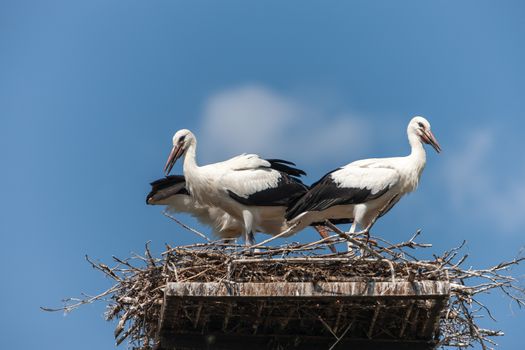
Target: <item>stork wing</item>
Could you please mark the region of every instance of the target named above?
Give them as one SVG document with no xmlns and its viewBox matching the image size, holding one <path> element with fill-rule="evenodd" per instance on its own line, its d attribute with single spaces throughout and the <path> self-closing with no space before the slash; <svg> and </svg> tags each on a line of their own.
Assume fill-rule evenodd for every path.
<svg viewBox="0 0 525 350">
<path fill-rule="evenodd" d="M 151 187 L 152 187 L 150 192 L 146 198 L 146 204 L 154 204 L 158 202 L 166 199 L 174 195 L 179 194 L 184 194 L 188 195 L 188 192 L 185 187 L 185 180 L 184 176 L 180 175 L 171 175 L 164 178 L 159 179 L 150 183 Z"/>
<path fill-rule="evenodd" d="M 285 173 L 292 176 L 299 177 L 307 174 L 302 170 L 297 168 L 291 167 L 296 165 L 295 163 L 288 161 L 280 159 L 266 159 L 270 164 L 271 168 L 283 173 Z"/>
<path fill-rule="evenodd" d="M 299 177 L 307 174 L 302 170 L 294 167 L 296 163 L 281 159 L 263 159 L 255 154 L 244 154 L 237 156 L 223 162 L 214 164 L 214 166 L 219 166 L 221 169 L 233 171 L 254 170 L 259 169 L 270 168 L 289 175 Z"/>
<path fill-rule="evenodd" d="M 302 182 L 295 178 L 284 174 L 279 174 L 281 175 L 275 186 L 269 186 L 249 194 L 240 195 L 231 190 L 228 190 L 230 197 L 242 204 L 252 206 L 284 206 L 288 208 L 292 205 L 302 196 L 306 193 L 308 189 Z"/>
<path fill-rule="evenodd" d="M 277 159 L 271 159 L 265 160 L 253 154 L 245 154 L 231 159 L 225 162 L 224 166 L 218 175 L 217 181 L 232 198 L 242 204 L 253 206 L 290 206 L 307 191 L 307 187 L 296 177 L 306 173 L 302 170 L 292 167 L 296 164 L 285 160 Z"/>
<path fill-rule="evenodd" d="M 271 166 L 270 162 L 266 160 L 261 158 L 255 154 L 243 154 L 219 163 L 215 163 L 214 166 L 219 166 L 225 170 L 238 171 L 262 168 L 268 168 Z"/>
<path fill-rule="evenodd" d="M 350 164 L 327 174 L 317 182 L 313 184 L 308 192 L 287 212 L 286 217 L 289 220 L 302 213 L 308 211 L 322 211 L 334 206 L 339 205 L 360 204 L 380 197 L 386 193 L 389 189 L 397 184 L 399 180 L 399 174 L 395 169 L 379 167 L 361 167 Z"/>
</svg>

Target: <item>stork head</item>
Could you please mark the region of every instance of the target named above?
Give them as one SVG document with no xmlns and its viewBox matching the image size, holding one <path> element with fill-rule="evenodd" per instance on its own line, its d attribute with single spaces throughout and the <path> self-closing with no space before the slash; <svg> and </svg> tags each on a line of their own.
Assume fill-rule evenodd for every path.
<svg viewBox="0 0 525 350">
<path fill-rule="evenodd" d="M 431 127 L 429 122 L 424 118 L 420 116 L 415 116 L 410 122 L 408 126 L 408 130 L 407 130 L 409 134 L 413 134 L 418 136 L 420 141 L 426 144 L 430 144 L 436 151 L 437 153 L 441 153 L 441 148 L 438 142 L 435 137 L 431 131 Z"/>
<path fill-rule="evenodd" d="M 177 159 L 184 155 L 186 151 L 192 142 L 194 142 L 195 138 L 192 132 L 186 129 L 181 129 L 174 134 L 173 139 L 173 147 L 168 157 L 164 170 L 164 171 L 167 176 L 170 172 Z"/>
</svg>

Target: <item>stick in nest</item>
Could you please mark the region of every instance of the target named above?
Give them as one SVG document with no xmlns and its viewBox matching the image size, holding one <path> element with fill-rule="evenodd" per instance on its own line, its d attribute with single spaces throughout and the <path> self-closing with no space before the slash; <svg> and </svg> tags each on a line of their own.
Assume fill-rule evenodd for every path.
<svg viewBox="0 0 525 350">
<path fill-rule="evenodd" d="M 463 267 L 465 256 L 459 254 L 461 247 L 451 249 L 428 260 L 418 259 L 407 251 L 427 249 L 430 245 L 416 242 L 420 235 L 419 231 L 407 241 L 393 244 L 374 236 L 377 244 L 369 246 L 354 237 L 350 237 L 335 227 L 331 227 L 340 236 L 366 251 L 371 258 L 346 254 L 319 254 L 327 244 L 324 240 L 303 244 L 290 244 L 277 247 L 265 247 L 264 252 L 254 254 L 237 245 L 232 245 L 228 251 L 216 248 L 224 246 L 217 243 L 202 243 L 177 247 L 166 246 L 166 251 L 156 259 L 147 244 L 145 256 L 133 256 L 127 259 L 113 258 L 117 265 L 112 267 L 85 258 L 93 267 L 116 282 L 113 287 L 94 296 L 66 300 L 61 308 L 41 308 L 46 311 L 72 311 L 80 306 L 98 301 L 108 302 L 107 320 L 118 319 L 115 334 L 118 343 L 127 340 L 139 349 L 146 350 L 154 346 L 154 340 L 157 333 L 165 283 L 177 281 L 212 282 L 280 282 L 299 281 L 303 282 L 360 280 L 389 281 L 445 281 L 450 283 L 450 298 L 439 321 L 439 346 L 451 346 L 470 347 L 477 343 L 484 349 L 489 349 L 493 344 L 493 337 L 504 335 L 501 331 L 482 328 L 479 323 L 480 316 L 492 316 L 489 306 L 482 303 L 480 297 L 487 293 L 498 290 L 520 306 L 525 306 L 525 288 L 508 272 L 511 267 L 521 264 L 525 258 L 521 256 L 485 269 L 476 269 L 469 266 Z M 343 331 L 338 339 L 345 335 Z"/>
<path fill-rule="evenodd" d="M 169 213 L 167 210 L 163 210 L 165 211 L 162 211 L 162 214 L 171 219 L 181 226 L 185 229 L 197 235 L 201 238 L 205 239 L 207 242 L 211 242 L 211 240 L 204 234 L 194 229 L 183 223 L 179 220 L 170 214 Z"/>
</svg>

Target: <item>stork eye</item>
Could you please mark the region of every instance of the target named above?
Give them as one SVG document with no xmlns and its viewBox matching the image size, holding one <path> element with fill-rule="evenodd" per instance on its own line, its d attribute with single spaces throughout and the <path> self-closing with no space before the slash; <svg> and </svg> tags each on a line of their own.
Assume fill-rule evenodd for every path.
<svg viewBox="0 0 525 350">
<path fill-rule="evenodd" d="M 418 122 L 418 126 L 422 128 L 424 128 L 424 124 L 422 122 Z"/>
<path fill-rule="evenodd" d="M 186 135 L 184 135 L 179 138 L 179 143 L 180 143 L 184 142 Z"/>
</svg>

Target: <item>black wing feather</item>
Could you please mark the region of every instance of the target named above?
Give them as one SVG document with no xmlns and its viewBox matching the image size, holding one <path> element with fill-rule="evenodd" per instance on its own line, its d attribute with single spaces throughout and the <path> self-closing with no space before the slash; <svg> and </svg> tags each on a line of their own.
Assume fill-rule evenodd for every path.
<svg viewBox="0 0 525 350">
<path fill-rule="evenodd" d="M 370 189 L 364 188 L 358 188 L 338 187 L 330 175 L 337 169 L 322 177 L 320 180 L 313 184 L 308 192 L 301 198 L 297 202 L 292 208 L 287 211 L 285 219 L 289 220 L 306 211 L 322 211 L 334 206 L 341 205 L 358 204 L 378 198 L 388 191 L 388 187 L 374 194 Z"/>
<path fill-rule="evenodd" d="M 266 190 L 256 192 L 246 197 L 240 196 L 233 192 L 228 190 L 230 197 L 242 204 L 250 206 L 286 206 L 287 208 L 291 206 L 307 192 L 308 188 L 299 180 L 291 176 L 281 173 L 281 177 L 276 187 L 266 189 Z"/>
<path fill-rule="evenodd" d="M 267 161 L 271 163 L 281 163 L 289 165 L 295 166 L 297 165 L 293 162 L 281 159 L 264 159 Z"/>
<path fill-rule="evenodd" d="M 292 162 L 280 159 L 265 159 L 270 163 L 270 167 L 282 173 L 284 173 L 291 176 L 299 177 L 303 175 L 306 175 L 306 172 L 300 169 L 291 166 L 295 166 L 296 164 Z"/>
<path fill-rule="evenodd" d="M 189 193 L 185 187 L 185 179 L 183 175 L 172 175 L 156 180 L 150 183 L 152 187 L 150 192 L 146 198 L 146 203 L 148 204 L 160 201 L 174 195 L 179 194 L 184 194 L 189 195 Z"/>
</svg>

